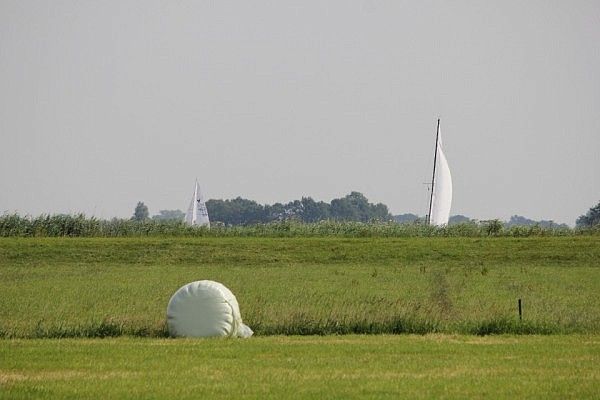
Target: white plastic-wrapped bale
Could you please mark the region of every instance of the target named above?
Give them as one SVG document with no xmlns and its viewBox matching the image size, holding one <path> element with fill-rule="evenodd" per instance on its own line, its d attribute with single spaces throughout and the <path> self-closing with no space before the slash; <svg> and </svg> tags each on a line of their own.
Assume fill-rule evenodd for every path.
<svg viewBox="0 0 600 400">
<path fill-rule="evenodd" d="M 252 335 L 253 331 L 242 322 L 239 306 L 236 298 L 229 289 L 220 283 L 208 280 L 190 282 L 177 290 L 170 300 L 167 309 L 167 323 L 170 336 L 178 337 L 239 337 L 246 338 Z"/>
</svg>

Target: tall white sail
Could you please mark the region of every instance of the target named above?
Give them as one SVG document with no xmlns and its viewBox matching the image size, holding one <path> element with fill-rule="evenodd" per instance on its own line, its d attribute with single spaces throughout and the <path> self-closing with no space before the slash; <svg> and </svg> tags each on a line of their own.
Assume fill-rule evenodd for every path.
<svg viewBox="0 0 600 400">
<path fill-rule="evenodd" d="M 198 182 L 196 181 L 193 195 L 185 217 L 185 222 L 190 225 L 201 226 L 205 226 L 210 227 L 210 222 L 207 209 L 205 203 L 204 199 L 199 186 Z"/>
<path fill-rule="evenodd" d="M 438 136 L 436 154 L 435 171 L 433 181 L 433 190 L 431 202 L 430 216 L 429 221 L 431 225 L 439 226 L 448 224 L 452 199 L 452 179 L 447 160 L 443 152 L 441 135 L 438 124 Z"/>
</svg>

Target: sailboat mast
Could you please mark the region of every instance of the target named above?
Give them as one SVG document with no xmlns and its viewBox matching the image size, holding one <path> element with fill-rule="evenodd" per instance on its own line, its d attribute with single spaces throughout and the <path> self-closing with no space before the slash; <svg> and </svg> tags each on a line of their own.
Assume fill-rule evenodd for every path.
<svg viewBox="0 0 600 400">
<path fill-rule="evenodd" d="M 197 213 L 198 201 L 198 182 L 196 178 L 194 193 L 193 200 L 193 224 L 194 226 L 197 222 L 197 217 L 198 219 Z"/>
<path fill-rule="evenodd" d="M 435 179 L 435 175 L 437 156 L 438 142 L 439 136 L 440 120 L 439 117 L 437 122 L 436 139 L 434 155 L 433 170 L 432 176 L 431 191 L 429 209 L 427 220 L 428 223 L 431 224 L 431 217 L 432 205 L 434 190 Z"/>
</svg>

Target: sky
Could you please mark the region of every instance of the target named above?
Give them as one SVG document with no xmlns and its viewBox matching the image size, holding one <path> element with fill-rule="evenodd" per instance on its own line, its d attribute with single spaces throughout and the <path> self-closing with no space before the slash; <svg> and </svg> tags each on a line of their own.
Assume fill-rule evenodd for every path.
<svg viewBox="0 0 600 400">
<path fill-rule="evenodd" d="M 137 201 L 144 201 L 153 215 L 161 209 L 186 209 L 197 177 L 206 198 L 225 199 L 240 196 L 264 203 L 285 202 L 307 196 L 326 201 L 359 190 L 373 202 L 384 202 L 394 214 L 428 212 L 427 183 L 431 178 L 437 118 L 441 118 L 444 149 L 454 181 L 452 212 L 478 219 L 508 219 L 513 214 L 571 224 L 600 200 L 600 1 L 310 1 L 57 1 L 0 0 L 0 213 L 83 213 L 103 218 L 131 216 Z"/>
</svg>

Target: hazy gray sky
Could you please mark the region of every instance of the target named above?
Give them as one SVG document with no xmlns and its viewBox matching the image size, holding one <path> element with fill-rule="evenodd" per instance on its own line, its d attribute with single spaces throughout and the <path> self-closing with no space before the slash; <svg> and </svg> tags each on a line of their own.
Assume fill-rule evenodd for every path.
<svg viewBox="0 0 600 400">
<path fill-rule="evenodd" d="M 142 199 L 154 214 L 160 209 L 186 209 L 197 176 L 208 199 L 241 196 L 263 202 L 287 201 L 305 196 L 327 201 L 357 189 L 372 201 L 386 203 L 393 213 L 426 213 L 427 203 L 426 181 L 430 180 L 437 117 L 441 116 L 445 150 L 454 179 L 453 213 L 484 219 L 515 214 L 570 223 L 600 199 L 600 1 L 591 1 L 218 1 L 0 1 L 0 212 L 40 213 L 83 212 L 101 217 L 130 216 L 137 201 Z"/>
</svg>

